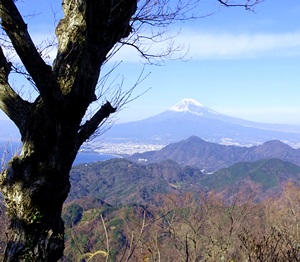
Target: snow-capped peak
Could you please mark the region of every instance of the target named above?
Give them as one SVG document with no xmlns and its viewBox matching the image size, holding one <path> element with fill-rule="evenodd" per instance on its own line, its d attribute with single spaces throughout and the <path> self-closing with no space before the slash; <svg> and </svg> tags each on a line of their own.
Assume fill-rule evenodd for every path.
<svg viewBox="0 0 300 262">
<path fill-rule="evenodd" d="M 184 111 L 188 111 L 189 107 L 191 106 L 195 106 L 203 108 L 204 106 L 200 103 L 193 99 L 190 99 L 186 98 L 184 99 L 175 105 L 170 108 L 171 111 L 176 111 L 180 112 Z"/>
<path fill-rule="evenodd" d="M 186 98 L 184 99 L 170 108 L 169 111 L 182 112 L 187 112 L 192 113 L 198 115 L 203 115 L 208 113 L 213 114 L 220 114 L 206 107 L 200 103 L 193 99 L 190 99 Z"/>
</svg>

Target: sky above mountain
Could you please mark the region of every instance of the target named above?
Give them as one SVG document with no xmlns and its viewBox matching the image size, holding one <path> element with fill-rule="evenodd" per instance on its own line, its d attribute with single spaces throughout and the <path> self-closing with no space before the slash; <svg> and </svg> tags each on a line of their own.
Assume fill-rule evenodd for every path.
<svg viewBox="0 0 300 262">
<path fill-rule="evenodd" d="M 117 61 L 123 61 L 109 80 L 115 84 L 122 81 L 124 89 L 132 87 L 144 69 L 144 75 L 150 74 L 145 80 L 141 82 L 132 97 L 137 96 L 147 90 L 147 92 L 130 103 L 118 114 L 117 121 L 124 122 L 142 119 L 159 113 L 168 109 L 186 97 L 192 98 L 204 105 L 215 110 L 220 113 L 253 121 L 264 122 L 300 124 L 300 28 L 299 24 L 300 8 L 300 2 L 295 0 L 277 1 L 266 0 L 255 7 L 255 12 L 250 12 L 240 8 L 230 8 L 220 7 L 216 0 L 203 0 L 199 2 L 198 14 L 205 16 L 195 21 L 174 24 L 170 29 L 170 35 L 175 34 L 180 30 L 179 35 L 175 38 L 176 44 L 185 45 L 182 54 L 188 52 L 183 62 L 179 60 L 167 61 L 161 66 L 144 66 L 138 53 L 133 49 L 124 49 L 108 63 L 106 71 Z M 54 34 L 54 26 L 61 17 L 60 5 L 61 1 L 43 0 L 45 1 L 31 0 L 30 2 L 22 1 L 17 2 L 28 23 L 28 27 L 37 45 Z M 20 86 L 21 92 L 27 92 L 25 82 L 15 77 L 14 85 Z M 47 59 L 51 62 L 55 54 L 55 50 L 51 50 Z M 163 43 L 152 46 L 153 50 L 161 50 Z M 1 112 L 0 118 L 5 118 Z"/>
<path fill-rule="evenodd" d="M 224 114 L 249 120 L 261 122 L 300 124 L 300 73 L 300 28 L 297 21 L 300 15 L 300 2 L 294 0 L 282 1 L 274 1 L 266 0 L 255 8 L 255 12 L 248 12 L 241 8 L 221 8 L 213 15 L 189 23 L 179 24 L 181 32 L 177 39 L 177 43 L 184 43 L 189 49 L 187 62 L 177 61 L 170 61 L 159 67 L 146 67 L 146 71 L 152 72 L 141 85 L 139 90 L 152 89 L 132 103 L 118 115 L 121 122 L 140 119 L 163 112 L 186 97 L 192 98 L 206 106 Z M 139 72 L 140 65 L 132 61 L 123 67 L 131 74 L 125 76 L 125 83 L 130 84 L 132 72 Z M 217 9 L 216 1 L 199 1 L 204 14 Z M 127 54 L 122 53 L 124 62 Z"/>
</svg>

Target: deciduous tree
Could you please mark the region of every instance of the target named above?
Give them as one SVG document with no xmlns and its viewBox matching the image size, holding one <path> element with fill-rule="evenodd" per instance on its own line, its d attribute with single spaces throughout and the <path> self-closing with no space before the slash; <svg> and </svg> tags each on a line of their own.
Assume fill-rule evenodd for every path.
<svg viewBox="0 0 300 262">
<path fill-rule="evenodd" d="M 56 261 L 62 256 L 64 247 L 64 226 L 61 217 L 61 209 L 70 189 L 69 171 L 80 147 L 111 114 L 115 113 L 130 95 L 130 91 L 126 92 L 118 91 L 110 95 L 111 101 L 103 100 L 99 108 L 89 119 L 85 120 L 87 109 L 98 98 L 102 99 L 108 90 L 102 89 L 102 93 L 96 93 L 101 69 L 107 60 L 124 45 L 135 47 L 148 62 L 153 63 L 157 57 L 169 57 L 177 48 L 173 46 L 158 54 L 151 52 L 147 45 L 143 45 L 144 41 L 162 41 L 168 37 L 164 35 L 166 26 L 177 20 L 193 18 L 191 11 L 198 1 L 170 0 L 155 1 L 149 0 L 62 0 L 62 7 L 64 16 L 56 26 L 57 54 L 52 64 L 47 64 L 43 58 L 43 51 L 36 47 L 28 31 L 28 27 L 18 9 L 14 0 L 0 0 L 0 12 L 2 36 L 0 52 L 0 107 L 20 130 L 22 145 L 21 153 L 10 161 L 0 178 L 0 187 L 5 200 L 9 221 L 8 243 L 5 253 L 5 261 Z M 7 55 L 7 47 L 19 57 L 23 67 L 22 73 L 34 86 L 38 94 L 34 101 L 27 100 L 14 89 L 10 81 L 10 73 L 15 70 L 20 73 L 20 70 Z M 246 6 L 252 6 L 248 0 Z"/>
</svg>

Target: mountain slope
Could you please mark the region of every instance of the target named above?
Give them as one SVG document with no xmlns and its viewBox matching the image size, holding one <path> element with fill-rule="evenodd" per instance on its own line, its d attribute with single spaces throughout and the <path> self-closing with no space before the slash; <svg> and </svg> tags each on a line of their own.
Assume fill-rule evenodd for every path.
<svg viewBox="0 0 300 262">
<path fill-rule="evenodd" d="M 280 184 L 291 180 L 299 182 L 300 180 L 300 168 L 299 166 L 283 160 L 273 158 L 269 159 L 260 160 L 253 162 L 240 162 L 233 165 L 227 168 L 221 169 L 215 172 L 211 175 L 204 176 L 201 180 L 201 184 L 211 190 L 213 189 L 218 191 L 223 190 L 229 187 L 229 186 L 233 187 L 234 184 L 240 186 L 244 183 L 251 181 L 253 183 L 261 186 L 263 191 L 266 191 L 280 186 Z"/>
<path fill-rule="evenodd" d="M 114 125 L 105 135 L 105 140 L 113 142 L 128 141 L 142 143 L 156 143 L 167 144 L 185 139 L 190 136 L 195 135 L 209 141 L 217 142 L 238 143 L 242 145 L 251 145 L 271 140 L 277 139 L 287 141 L 296 144 L 300 139 L 300 127 L 296 127 L 283 125 L 276 125 L 257 123 L 224 115 L 217 112 L 204 106 L 198 102 L 192 99 L 185 99 L 180 102 L 169 109 L 157 115 L 138 121 Z"/>
<path fill-rule="evenodd" d="M 300 167 L 289 162 L 274 158 L 260 160 L 253 162 L 243 162 L 237 163 L 227 168 L 221 169 L 211 174 L 203 174 L 197 167 L 181 167 L 173 161 L 167 161 L 155 164 L 143 165 L 131 162 L 124 159 L 116 159 L 84 165 L 75 166 L 72 170 L 71 175 L 71 190 L 67 202 L 88 197 L 97 199 L 101 199 L 106 203 L 114 206 L 139 203 L 140 204 L 156 204 L 156 196 L 161 194 L 191 192 L 198 194 L 205 191 L 208 192 L 213 190 L 219 192 L 221 191 L 226 193 L 228 197 L 232 196 L 232 192 L 237 192 L 244 189 L 248 190 L 255 186 L 260 188 L 258 198 L 261 199 L 267 195 L 272 195 L 278 193 L 286 182 L 291 181 L 300 182 Z"/>
<path fill-rule="evenodd" d="M 300 166 L 300 149 L 295 149 L 287 145 L 280 141 L 276 140 L 266 142 L 262 145 L 250 147 L 228 146 L 218 144 L 204 141 L 198 137 L 193 136 L 185 140 L 179 142 L 170 144 L 158 151 L 147 152 L 133 155 L 129 157 L 130 160 L 137 161 L 142 160 L 149 163 L 162 161 L 170 159 L 182 166 L 188 165 L 195 166 L 208 172 L 214 171 L 221 168 L 227 167 L 237 162 L 254 161 L 261 159 L 278 158 L 282 160 L 291 162 Z"/>
<path fill-rule="evenodd" d="M 70 176 L 71 188 L 67 201 L 78 199 L 89 196 L 104 200 L 108 203 L 114 205 L 138 203 L 142 203 L 154 201 L 155 195 L 159 193 L 170 193 L 177 190 L 183 183 L 182 190 L 185 184 L 197 184 L 202 173 L 198 168 L 183 168 L 173 161 L 166 161 L 159 164 L 144 165 L 140 165 L 127 160 L 118 158 L 110 160 L 76 166 L 72 168 Z"/>
</svg>

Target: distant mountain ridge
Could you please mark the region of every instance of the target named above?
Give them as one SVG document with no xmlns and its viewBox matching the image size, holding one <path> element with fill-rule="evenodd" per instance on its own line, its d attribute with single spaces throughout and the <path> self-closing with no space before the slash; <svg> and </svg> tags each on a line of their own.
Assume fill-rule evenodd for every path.
<svg viewBox="0 0 300 262">
<path fill-rule="evenodd" d="M 158 151 L 152 151 L 143 153 L 135 154 L 127 158 L 133 161 L 155 163 L 169 159 L 174 161 L 183 166 L 189 165 L 191 166 L 195 166 L 208 172 L 214 171 L 229 166 L 238 162 L 256 161 L 260 159 L 278 158 L 284 161 L 288 161 L 297 165 L 300 165 L 300 149 L 295 149 L 284 143 L 278 140 L 274 140 L 266 142 L 262 145 L 249 147 L 244 147 L 228 145 L 224 145 L 208 142 L 196 136 L 193 136 L 185 140 L 175 143 L 170 144 Z"/>
<path fill-rule="evenodd" d="M 162 194 L 192 192 L 196 194 L 213 191 L 225 193 L 228 197 L 232 197 L 232 189 L 236 192 L 243 190 L 252 190 L 257 187 L 256 195 L 258 200 L 271 195 L 275 195 L 282 190 L 284 184 L 290 181 L 300 184 L 300 167 L 289 162 L 273 158 L 259 160 L 252 162 L 240 162 L 225 168 L 219 170 L 211 174 L 203 174 L 199 168 L 187 166 L 182 168 L 178 164 L 171 160 L 145 165 L 135 163 L 125 159 L 116 159 L 76 166 L 72 169 L 70 181 L 71 181 L 71 190 L 67 202 L 88 197 L 100 199 L 113 206 L 128 204 L 156 204 L 156 196 Z"/>
<path fill-rule="evenodd" d="M 239 118 L 233 117 L 220 113 L 209 108 L 203 105 L 195 100 L 186 98 L 181 101 L 169 109 L 168 111 L 181 112 L 188 112 L 192 114 L 200 116 L 219 120 L 233 124 L 241 125 L 245 127 L 249 127 L 263 129 L 276 131 L 295 132 L 300 132 L 300 126 L 278 124 L 260 123 Z"/>
<path fill-rule="evenodd" d="M 245 146 L 257 145 L 270 140 L 281 140 L 296 148 L 300 147 L 300 126 L 258 123 L 229 116 L 219 113 L 211 109 L 192 99 L 184 99 L 167 110 L 157 115 L 138 121 L 112 125 L 110 130 L 103 134 L 104 141 L 110 143 L 124 143 L 131 142 L 141 144 L 154 144 L 165 145 L 183 140 L 194 135 L 202 138 L 207 141 L 225 144 L 233 144 Z M 0 120 L 0 141 L 20 141 L 20 135 L 18 130 L 11 120 Z"/>
<path fill-rule="evenodd" d="M 168 144 L 182 140 L 194 135 L 202 138 L 208 141 L 226 144 L 251 145 L 256 145 L 271 140 L 282 140 L 296 147 L 300 147 L 300 126 L 294 126 L 275 124 L 268 124 L 258 123 L 224 115 L 213 110 L 192 99 L 184 99 L 169 109 L 157 115 L 138 121 L 113 125 L 111 129 L 104 134 L 104 140 L 117 143 L 122 142 L 151 143 Z"/>
</svg>

